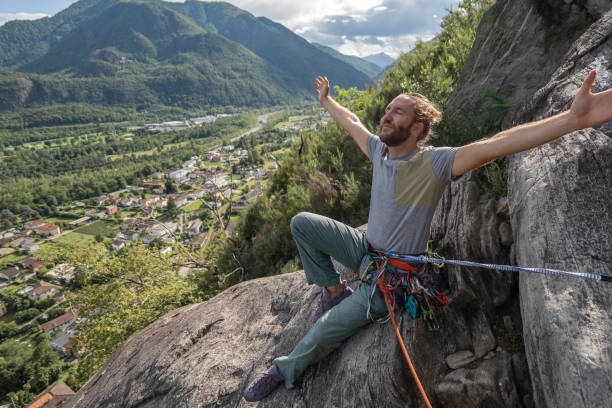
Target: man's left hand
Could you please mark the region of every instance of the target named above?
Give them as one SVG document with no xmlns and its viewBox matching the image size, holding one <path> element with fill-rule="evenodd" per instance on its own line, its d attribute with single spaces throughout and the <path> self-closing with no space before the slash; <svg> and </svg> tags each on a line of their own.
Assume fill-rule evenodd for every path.
<svg viewBox="0 0 612 408">
<path fill-rule="evenodd" d="M 605 122 L 612 120 L 612 89 L 600 93 L 594 94 L 590 91 L 596 77 L 596 71 L 592 70 L 586 78 L 576 95 L 570 109 L 570 113 L 575 123 L 576 129 L 580 129 L 598 126 Z"/>
</svg>

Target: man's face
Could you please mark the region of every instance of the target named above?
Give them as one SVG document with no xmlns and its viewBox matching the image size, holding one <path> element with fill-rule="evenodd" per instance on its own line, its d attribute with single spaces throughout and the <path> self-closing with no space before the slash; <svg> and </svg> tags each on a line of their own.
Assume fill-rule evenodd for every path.
<svg viewBox="0 0 612 408">
<path fill-rule="evenodd" d="M 397 97 L 387 106 L 385 115 L 381 119 L 380 123 L 381 127 L 379 138 L 388 146 L 393 147 L 401 144 L 410 137 L 414 117 L 413 106 L 414 102 L 407 96 L 401 95 Z"/>
</svg>

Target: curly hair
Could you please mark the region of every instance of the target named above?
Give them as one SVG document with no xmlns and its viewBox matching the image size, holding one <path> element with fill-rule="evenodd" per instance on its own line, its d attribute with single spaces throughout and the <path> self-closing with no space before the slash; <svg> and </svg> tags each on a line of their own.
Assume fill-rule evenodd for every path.
<svg viewBox="0 0 612 408">
<path fill-rule="evenodd" d="M 425 145 L 433 134 L 432 128 L 433 124 L 439 121 L 442 115 L 426 97 L 418 93 L 404 93 L 399 96 L 409 97 L 414 103 L 413 107 L 414 113 L 414 117 L 413 122 L 419 122 L 423 123 L 423 128 L 422 132 L 417 139 L 417 144 L 420 146 Z"/>
</svg>

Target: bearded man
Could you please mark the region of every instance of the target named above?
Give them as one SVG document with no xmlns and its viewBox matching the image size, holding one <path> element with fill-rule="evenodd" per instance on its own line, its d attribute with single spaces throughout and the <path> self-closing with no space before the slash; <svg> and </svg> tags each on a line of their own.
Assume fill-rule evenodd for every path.
<svg viewBox="0 0 612 408">
<path fill-rule="evenodd" d="M 417 255 L 425 253 L 429 236 L 430 224 L 437 204 L 445 186 L 462 175 L 495 159 L 536 147 L 579 129 L 597 126 L 612 119 L 612 90 L 593 95 L 590 90 L 596 76 L 595 71 L 591 71 L 577 93 L 570 110 L 546 119 L 512 128 L 487 139 L 480 140 L 458 148 L 423 146 L 431 135 L 432 126 L 441 115 L 425 97 L 417 93 L 401 94 L 392 100 L 380 122 L 380 136 L 372 135 L 354 114 L 334 101 L 329 94 L 329 80 L 320 76 L 315 79 L 319 102 L 351 136 L 358 146 L 373 164 L 373 173 L 368 228 L 365 234 L 347 225 L 316 214 L 300 213 L 291 220 L 291 229 L 298 248 L 308 283 L 323 287 L 320 301 L 314 316 L 315 324 L 289 355 L 276 358 L 270 368 L 251 383 L 244 393 L 247 401 L 260 401 L 283 383 L 288 388 L 293 388 L 296 380 L 309 365 L 319 361 L 341 345 L 345 340 L 371 321 L 379 319 L 388 313 L 383 296 L 372 280 L 365 279 L 354 292 L 340 278 L 333 266 L 331 257 L 353 270 L 358 268 L 366 274 L 372 263 L 370 249 L 374 248 L 395 253 Z"/>
</svg>

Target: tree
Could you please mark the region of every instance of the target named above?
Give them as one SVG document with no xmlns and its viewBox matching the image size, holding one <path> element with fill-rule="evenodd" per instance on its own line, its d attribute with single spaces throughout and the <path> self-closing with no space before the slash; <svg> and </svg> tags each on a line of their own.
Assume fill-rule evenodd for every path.
<svg viewBox="0 0 612 408">
<path fill-rule="evenodd" d="M 100 243 L 104 241 L 104 238 L 102 234 L 99 233 L 95 235 L 95 241 Z"/>
<path fill-rule="evenodd" d="M 8 209 L 5 209 L 0 212 L 0 228 L 5 229 L 5 228 L 9 228 L 13 226 L 17 223 L 17 218 L 15 214 Z"/>
<path fill-rule="evenodd" d="M 178 189 L 175 183 L 171 181 L 166 182 L 166 186 L 165 190 L 166 194 L 170 194 L 177 193 L 178 191 Z"/>
<path fill-rule="evenodd" d="M 101 257 L 93 251 L 80 250 L 70 251 L 59 247 L 54 257 L 64 259 L 74 264 L 87 264 L 88 270 L 85 274 L 83 288 L 67 296 L 72 305 L 80 304 L 80 313 L 85 319 L 80 327 L 81 331 L 78 337 L 80 354 L 78 366 L 71 377 L 70 383 L 80 386 L 103 365 L 120 344 L 135 333 L 148 325 L 164 314 L 179 307 L 196 301 L 196 287 L 175 273 L 175 258 L 167 259 L 158 257 L 141 245 L 135 245 L 122 252 L 112 253 L 109 258 Z M 72 255 L 77 257 L 71 260 Z"/>
</svg>

